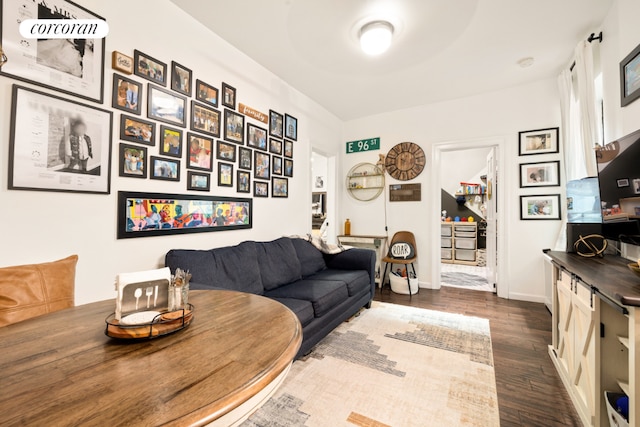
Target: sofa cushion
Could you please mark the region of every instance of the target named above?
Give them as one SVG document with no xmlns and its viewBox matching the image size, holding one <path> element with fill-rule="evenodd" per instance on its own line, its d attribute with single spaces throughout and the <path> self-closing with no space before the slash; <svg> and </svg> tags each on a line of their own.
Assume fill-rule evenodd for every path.
<svg viewBox="0 0 640 427">
<path fill-rule="evenodd" d="M 343 270 L 329 269 L 318 272 L 308 279 L 318 280 L 341 281 L 345 283 L 348 290 L 349 296 L 354 296 L 360 294 L 364 290 L 370 290 L 371 286 L 369 274 L 365 271 L 361 270 Z"/>
<path fill-rule="evenodd" d="M 292 241 L 301 265 L 301 273 L 302 277 L 306 277 L 323 270 L 327 268 L 323 255 L 318 249 L 309 242 L 303 239 L 297 238 L 293 238 Z"/>
<path fill-rule="evenodd" d="M 309 324 L 314 318 L 314 311 L 311 302 L 304 300 L 291 298 L 287 298 L 273 297 L 272 299 L 281 303 L 287 307 L 295 313 L 303 327 Z"/>
<path fill-rule="evenodd" d="M 273 289 L 265 292 L 265 296 L 272 297 L 302 299 L 312 303 L 315 317 L 321 317 L 334 307 L 343 302 L 349 297 L 347 288 L 344 282 L 338 281 L 303 279 L 303 280 Z"/>
<path fill-rule="evenodd" d="M 291 239 L 287 238 L 281 238 L 270 242 L 259 242 L 255 243 L 262 284 L 265 290 L 270 290 L 296 281 L 301 279 L 301 265 Z"/>
</svg>

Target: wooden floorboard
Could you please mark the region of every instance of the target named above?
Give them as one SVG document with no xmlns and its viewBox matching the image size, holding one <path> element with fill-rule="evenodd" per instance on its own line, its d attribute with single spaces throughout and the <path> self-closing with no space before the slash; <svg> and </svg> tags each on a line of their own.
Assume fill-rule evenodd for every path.
<svg viewBox="0 0 640 427">
<path fill-rule="evenodd" d="M 548 354 L 547 346 L 552 342 L 551 316 L 543 304 L 501 299 L 491 293 L 448 287 L 444 287 L 440 290 L 421 289 L 418 294 L 411 297 L 393 293 L 387 286 L 383 291 L 377 290 L 375 300 L 447 312 L 457 313 L 489 319 L 490 323 L 501 426 L 505 427 L 530 426 L 582 426 L 578 416 Z"/>
</svg>

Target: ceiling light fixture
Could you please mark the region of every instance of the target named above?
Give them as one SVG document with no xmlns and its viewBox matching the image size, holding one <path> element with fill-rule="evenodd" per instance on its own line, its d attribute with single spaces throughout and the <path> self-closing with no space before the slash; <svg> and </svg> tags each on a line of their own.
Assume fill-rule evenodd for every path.
<svg viewBox="0 0 640 427">
<path fill-rule="evenodd" d="M 531 67 L 534 63 L 534 58 L 532 57 L 526 57 L 517 61 L 517 64 L 522 68 L 526 68 Z"/>
<path fill-rule="evenodd" d="M 372 21 L 361 27 L 359 36 L 361 49 L 368 55 L 378 55 L 384 52 L 390 47 L 392 39 L 394 28 L 392 24 L 386 21 Z"/>
</svg>

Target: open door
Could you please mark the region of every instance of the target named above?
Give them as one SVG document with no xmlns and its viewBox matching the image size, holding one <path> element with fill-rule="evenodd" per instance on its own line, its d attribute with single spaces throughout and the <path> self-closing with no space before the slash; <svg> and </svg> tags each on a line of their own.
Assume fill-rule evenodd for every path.
<svg viewBox="0 0 640 427">
<path fill-rule="evenodd" d="M 492 147 L 487 157 L 487 195 L 485 203 L 486 205 L 486 220 L 487 224 L 486 231 L 486 254 L 487 280 L 489 284 L 493 284 L 494 293 L 497 292 L 497 285 L 498 281 L 497 272 L 497 204 L 496 200 L 497 190 L 497 153 L 498 147 Z"/>
</svg>

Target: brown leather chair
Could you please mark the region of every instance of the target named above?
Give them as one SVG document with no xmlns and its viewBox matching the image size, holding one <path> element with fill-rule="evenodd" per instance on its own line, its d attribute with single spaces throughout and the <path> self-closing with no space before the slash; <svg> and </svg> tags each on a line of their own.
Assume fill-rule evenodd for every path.
<svg viewBox="0 0 640 427">
<path fill-rule="evenodd" d="M 384 282 L 387 276 L 387 270 L 390 265 L 393 271 L 393 264 L 402 264 L 406 266 L 410 265 L 413 271 L 413 275 L 417 277 L 414 263 L 417 259 L 417 247 L 415 237 L 413 233 L 408 231 L 400 231 L 395 233 L 389 245 L 389 253 L 381 260 L 386 263 L 384 273 L 381 280 L 382 286 L 384 286 Z M 391 249 L 395 243 L 402 243 L 400 242 L 407 243 L 413 247 L 413 254 L 409 257 L 401 257 L 393 256 Z M 409 295 L 412 296 L 410 281 L 411 276 L 407 266 L 407 282 L 409 290 Z"/>
</svg>

